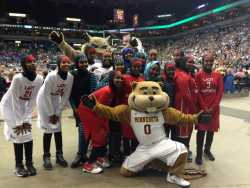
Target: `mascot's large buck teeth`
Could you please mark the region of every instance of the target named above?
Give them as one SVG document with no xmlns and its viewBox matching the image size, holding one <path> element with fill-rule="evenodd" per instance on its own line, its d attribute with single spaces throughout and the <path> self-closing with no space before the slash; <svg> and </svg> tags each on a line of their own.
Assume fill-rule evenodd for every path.
<svg viewBox="0 0 250 188">
<path fill-rule="evenodd" d="M 147 112 L 156 112 L 157 110 L 157 108 L 155 107 L 148 107 L 147 110 Z"/>
</svg>

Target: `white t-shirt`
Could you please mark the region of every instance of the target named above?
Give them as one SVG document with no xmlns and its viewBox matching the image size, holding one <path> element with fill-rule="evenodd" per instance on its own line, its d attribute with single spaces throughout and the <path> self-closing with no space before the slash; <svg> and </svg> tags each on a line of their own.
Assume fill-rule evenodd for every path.
<svg viewBox="0 0 250 188">
<path fill-rule="evenodd" d="M 62 112 L 68 101 L 71 91 L 73 83 L 73 77 L 69 72 L 66 80 L 64 80 L 58 75 L 57 70 L 56 70 L 49 73 L 46 78 L 45 81 L 38 94 L 37 100 L 38 118 L 38 127 L 43 129 L 48 133 L 58 132 L 61 131 L 61 124 L 59 120 L 56 126 L 55 124 L 51 130 L 51 126 L 49 122 L 49 117 L 52 115 L 56 115 L 60 118 Z"/>
<path fill-rule="evenodd" d="M 5 123 L 5 127 L 4 132 L 7 139 L 12 141 L 16 143 L 21 143 L 26 142 L 32 140 L 31 133 L 29 132 L 26 134 L 17 136 L 14 132 L 14 128 L 21 125 L 26 122 L 31 123 L 32 112 L 33 110 L 38 92 L 41 87 L 43 83 L 43 79 L 41 75 L 37 75 L 34 81 L 29 80 L 20 73 L 15 75 L 13 79 L 10 87 L 6 93 L 3 97 L 1 103 L 1 109 Z"/>
</svg>

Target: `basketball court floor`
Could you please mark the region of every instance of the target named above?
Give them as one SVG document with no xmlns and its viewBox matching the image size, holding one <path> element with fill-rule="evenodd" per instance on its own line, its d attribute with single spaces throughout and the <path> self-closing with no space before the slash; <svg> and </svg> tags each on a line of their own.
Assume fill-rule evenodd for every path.
<svg viewBox="0 0 250 188">
<path fill-rule="evenodd" d="M 33 128 L 34 148 L 34 163 L 38 172 L 37 176 L 25 178 L 19 178 L 15 176 L 13 172 L 14 168 L 14 162 L 13 145 L 5 140 L 3 134 L 3 122 L 0 122 L 0 188 L 24 188 L 28 187 L 37 188 L 122 188 L 173 188 L 178 186 L 169 184 L 165 180 L 165 174 L 153 171 L 143 172 L 136 177 L 130 178 L 124 178 L 119 175 L 119 167 L 116 166 L 106 170 L 101 174 L 96 175 L 83 173 L 80 168 L 76 169 L 64 168 L 55 165 L 55 151 L 54 140 L 51 145 L 52 161 L 55 168 L 51 171 L 44 171 L 42 164 L 42 133 L 35 125 L 35 119 Z M 216 158 L 215 162 L 205 161 L 205 165 L 208 175 L 204 178 L 192 181 L 191 188 L 250 188 L 250 101 L 250 97 L 224 97 L 221 106 L 221 118 L 220 116 L 221 126 L 220 131 L 215 135 L 212 150 Z M 64 155 L 67 161 L 71 162 L 75 155 L 77 147 L 77 131 L 74 124 L 74 120 L 70 117 L 72 113 L 71 110 L 66 110 L 63 114 L 63 141 Z M 191 149 L 195 155 L 195 130 L 191 142 Z"/>
</svg>

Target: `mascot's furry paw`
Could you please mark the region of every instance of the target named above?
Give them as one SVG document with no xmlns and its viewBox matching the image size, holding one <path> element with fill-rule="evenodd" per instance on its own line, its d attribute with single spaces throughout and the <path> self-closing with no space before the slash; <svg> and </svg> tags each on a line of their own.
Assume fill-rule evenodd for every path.
<svg viewBox="0 0 250 188">
<path fill-rule="evenodd" d="M 138 46 L 138 42 L 137 42 L 136 38 L 132 37 L 132 38 L 129 42 L 132 47 L 137 47 Z"/>
<path fill-rule="evenodd" d="M 59 33 L 55 31 L 52 31 L 49 35 L 49 39 L 54 42 L 58 44 L 60 44 L 63 40 L 64 42 L 64 36 L 62 32 Z"/>
</svg>

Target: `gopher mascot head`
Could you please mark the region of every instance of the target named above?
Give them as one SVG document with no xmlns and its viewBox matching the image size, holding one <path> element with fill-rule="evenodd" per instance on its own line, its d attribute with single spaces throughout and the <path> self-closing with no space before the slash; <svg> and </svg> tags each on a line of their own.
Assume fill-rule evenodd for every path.
<svg viewBox="0 0 250 188">
<path fill-rule="evenodd" d="M 150 112 L 148 113 L 162 111 L 162 110 L 167 108 L 169 104 L 169 99 L 168 95 L 164 92 L 162 91 L 161 87 L 158 83 L 150 81 L 145 81 L 143 82 L 133 82 L 132 85 L 132 91 L 128 99 L 128 104 L 130 108 L 141 112 Z"/>
</svg>

